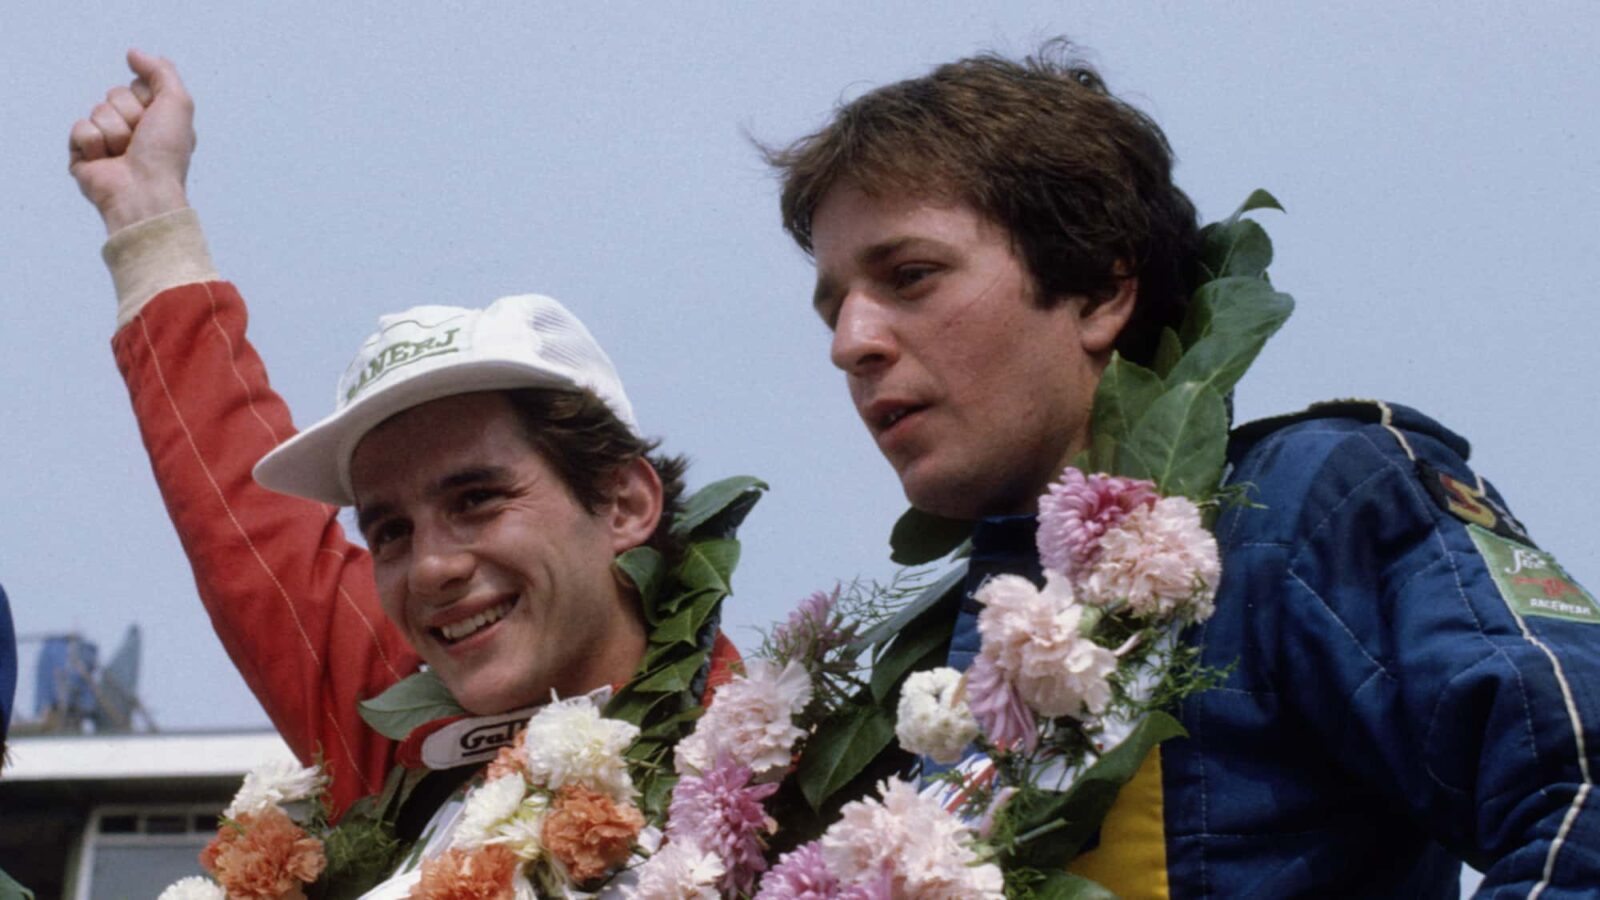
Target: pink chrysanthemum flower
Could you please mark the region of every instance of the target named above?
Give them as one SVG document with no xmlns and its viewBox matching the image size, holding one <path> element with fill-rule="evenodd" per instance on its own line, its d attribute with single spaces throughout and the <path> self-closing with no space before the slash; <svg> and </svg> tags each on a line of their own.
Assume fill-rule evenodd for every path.
<svg viewBox="0 0 1600 900">
<path fill-rule="evenodd" d="M 804 666 L 793 660 L 781 667 L 772 661 L 759 659 L 748 662 L 746 673 L 719 688 L 716 699 L 688 737 L 680 741 L 675 751 L 675 767 L 682 774 L 707 771 L 724 752 L 740 764 L 749 766 L 761 777 L 788 767 L 794 742 L 805 734 L 792 720 L 812 700 L 811 678 Z"/>
<path fill-rule="evenodd" d="M 991 659 L 979 655 L 966 673 L 967 704 L 983 732 L 994 746 L 1003 749 L 1030 753 L 1037 748 L 1038 734 L 1035 716 L 1023 701 L 1013 685 L 995 667 Z"/>
<path fill-rule="evenodd" d="M 752 785 L 753 771 L 723 755 L 713 767 L 701 775 L 684 777 L 675 787 L 670 804 L 667 834 L 669 841 L 692 843 L 720 859 L 725 870 L 717 886 L 726 893 L 748 894 L 758 873 L 765 870 L 762 836 L 776 830 L 776 823 L 765 811 L 762 802 L 777 790 L 779 784 Z"/>
<path fill-rule="evenodd" d="M 1215 537 L 1205 529 L 1197 506 L 1185 497 L 1168 497 L 1147 508 L 1135 510 L 1102 537 L 1100 555 L 1081 583 L 1084 601 L 1105 608 L 1124 602 L 1133 613 L 1155 620 L 1177 619 L 1196 622 L 1207 620 L 1214 610 L 1214 599 L 1221 570 Z"/>
<path fill-rule="evenodd" d="M 986 658 L 1009 681 L 1032 710 L 1049 718 L 1100 713 L 1111 699 L 1109 676 L 1115 672 L 1117 659 L 1113 652 L 1094 643 L 1087 635 L 1086 607 L 1078 602 L 1071 583 L 1064 577 L 1047 571 L 1045 587 L 1041 592 L 1023 577 L 1004 575 L 988 580 L 976 595 L 984 605 L 977 624 L 982 638 L 979 660 Z"/>
<path fill-rule="evenodd" d="M 849 628 L 845 627 L 837 611 L 839 592 L 837 586 L 832 592 L 818 591 L 803 600 L 784 622 L 773 630 L 770 641 L 776 659 L 781 662 L 796 660 L 811 666 L 820 663 L 829 652 L 853 640 L 855 636 Z"/>
<path fill-rule="evenodd" d="M 1039 525 L 1036 539 L 1041 562 L 1045 568 L 1075 579 L 1083 568 L 1092 564 L 1097 557 L 1102 536 L 1136 508 L 1152 506 L 1159 498 L 1151 482 L 1101 474 L 1088 475 L 1073 467 L 1068 467 L 1039 500 Z"/>
<path fill-rule="evenodd" d="M 688 841 L 676 841 L 660 849 L 635 870 L 637 884 L 622 889 L 623 900 L 718 900 L 722 896 L 716 885 L 726 871 L 717 856 Z"/>
<path fill-rule="evenodd" d="M 889 780 L 880 787 L 881 800 L 865 799 L 845 804 L 838 819 L 820 839 L 822 854 L 829 868 L 848 884 L 867 885 L 887 872 L 893 897 L 917 900 L 940 898 L 970 898 L 974 900 L 1003 900 L 1003 877 L 997 864 L 982 861 L 974 847 L 972 832 L 933 797 L 922 796 L 911 782 Z"/>
<path fill-rule="evenodd" d="M 839 878 L 828 868 L 819 843 L 814 840 L 782 855 L 778 863 L 763 879 L 755 900 L 839 900 L 842 888 Z"/>
<path fill-rule="evenodd" d="M 886 867 L 878 872 L 862 876 L 842 889 L 839 895 L 839 900 L 896 900 L 895 879 L 893 871 Z M 921 895 L 907 895 L 920 900 Z M 965 894 L 950 895 L 965 897 Z"/>
</svg>

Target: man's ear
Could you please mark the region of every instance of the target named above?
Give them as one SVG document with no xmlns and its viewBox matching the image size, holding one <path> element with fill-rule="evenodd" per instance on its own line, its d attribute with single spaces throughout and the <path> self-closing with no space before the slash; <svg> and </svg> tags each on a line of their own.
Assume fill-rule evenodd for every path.
<svg viewBox="0 0 1600 900">
<path fill-rule="evenodd" d="M 654 532 L 663 512 L 664 490 L 660 477 L 648 460 L 642 457 L 636 457 L 618 469 L 614 477 L 610 505 L 603 511 L 613 535 L 613 553 L 618 554 L 646 543 Z"/>
<path fill-rule="evenodd" d="M 1130 320 L 1135 309 L 1138 290 L 1138 277 L 1126 274 L 1127 264 L 1118 262 L 1113 273 L 1119 278 L 1114 294 L 1101 300 L 1084 298 L 1079 309 L 1079 333 L 1083 348 L 1091 356 L 1107 355 L 1114 347 L 1118 338 Z"/>
</svg>

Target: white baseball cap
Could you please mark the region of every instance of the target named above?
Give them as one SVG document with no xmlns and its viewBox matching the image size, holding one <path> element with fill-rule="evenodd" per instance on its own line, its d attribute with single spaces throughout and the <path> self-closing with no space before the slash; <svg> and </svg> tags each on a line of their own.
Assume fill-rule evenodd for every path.
<svg viewBox="0 0 1600 900">
<path fill-rule="evenodd" d="M 615 366 L 582 323 L 558 301 L 538 294 L 503 297 L 482 310 L 448 306 L 421 306 L 379 318 L 378 329 L 365 340 L 339 382 L 333 413 L 270 451 L 252 470 L 257 483 L 272 490 L 339 505 L 355 505 L 348 466 L 357 444 L 373 428 L 402 411 L 442 397 L 471 392 L 525 388 L 586 389 L 598 397 L 631 432 L 639 431 Z"/>
</svg>

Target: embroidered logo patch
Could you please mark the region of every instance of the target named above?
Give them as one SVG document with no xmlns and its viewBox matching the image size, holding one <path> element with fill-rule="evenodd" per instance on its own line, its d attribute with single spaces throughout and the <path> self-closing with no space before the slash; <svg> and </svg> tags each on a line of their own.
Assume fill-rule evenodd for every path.
<svg viewBox="0 0 1600 900">
<path fill-rule="evenodd" d="M 1530 545 L 1534 544 L 1519 522 L 1507 510 L 1478 488 L 1437 469 L 1429 464 L 1419 460 L 1416 467 L 1425 488 L 1438 505 L 1450 514 L 1470 525 L 1477 525 L 1502 537 Z"/>
<path fill-rule="evenodd" d="M 1469 524 L 1467 529 L 1503 597 L 1518 613 L 1600 625 L 1600 606 L 1586 590 L 1575 582 L 1549 554 L 1504 537 L 1476 524 Z"/>
</svg>

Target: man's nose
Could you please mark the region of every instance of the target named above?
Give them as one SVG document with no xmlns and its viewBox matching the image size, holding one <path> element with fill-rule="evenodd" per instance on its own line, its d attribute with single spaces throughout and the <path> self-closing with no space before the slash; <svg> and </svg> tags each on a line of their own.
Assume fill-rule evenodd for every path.
<svg viewBox="0 0 1600 900">
<path fill-rule="evenodd" d="M 470 582 L 476 561 L 470 546 L 450 535 L 446 529 L 416 527 L 412 535 L 411 560 L 408 574 L 410 591 L 419 597 L 438 603 L 446 603 L 458 599 Z"/>
<path fill-rule="evenodd" d="M 869 297 L 852 294 L 846 296 L 840 305 L 834 326 L 830 355 L 834 365 L 849 375 L 860 376 L 889 366 L 896 360 L 898 353 L 890 323 L 881 306 Z"/>
</svg>

